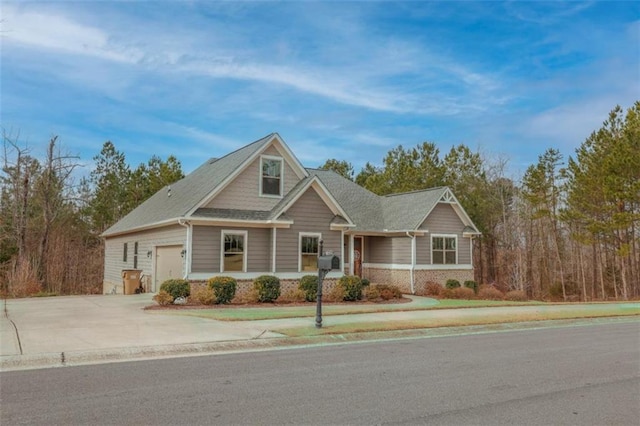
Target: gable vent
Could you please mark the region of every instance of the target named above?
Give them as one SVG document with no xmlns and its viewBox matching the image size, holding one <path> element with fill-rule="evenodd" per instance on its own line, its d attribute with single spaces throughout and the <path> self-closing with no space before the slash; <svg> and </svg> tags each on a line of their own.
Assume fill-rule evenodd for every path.
<svg viewBox="0 0 640 426">
<path fill-rule="evenodd" d="M 450 203 L 455 203 L 455 199 L 451 191 L 447 190 L 442 196 L 439 201 L 439 202 Z"/>
</svg>

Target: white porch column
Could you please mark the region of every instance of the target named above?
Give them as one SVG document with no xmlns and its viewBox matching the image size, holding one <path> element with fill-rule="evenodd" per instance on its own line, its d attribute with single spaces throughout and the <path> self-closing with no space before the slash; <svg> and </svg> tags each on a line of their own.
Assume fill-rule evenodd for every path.
<svg viewBox="0 0 640 426">
<path fill-rule="evenodd" d="M 350 270 L 349 268 L 350 275 L 355 275 L 354 270 L 355 272 L 354 265 L 354 234 L 350 234 L 349 237 L 349 258 L 350 256 L 349 265 Z"/>
<path fill-rule="evenodd" d="M 417 244 L 416 243 L 416 235 L 412 235 L 414 236 L 411 239 L 411 271 L 410 276 L 411 294 L 415 294 L 414 284 L 415 280 L 415 276 L 416 258 L 417 257 L 416 248 Z"/>
<path fill-rule="evenodd" d="M 276 272 L 276 250 L 277 228 L 273 227 L 272 230 L 272 270 L 271 272 L 275 274 Z"/>
</svg>

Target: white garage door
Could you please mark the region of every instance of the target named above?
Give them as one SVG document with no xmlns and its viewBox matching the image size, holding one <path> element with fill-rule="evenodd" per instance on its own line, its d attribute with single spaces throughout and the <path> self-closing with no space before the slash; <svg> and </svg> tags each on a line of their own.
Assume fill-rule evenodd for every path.
<svg viewBox="0 0 640 426">
<path fill-rule="evenodd" d="M 156 262 L 154 278 L 154 291 L 158 293 L 161 283 L 170 278 L 175 278 L 179 279 L 183 278 L 183 259 L 181 256 L 182 246 L 163 246 L 161 247 L 156 247 Z"/>
</svg>

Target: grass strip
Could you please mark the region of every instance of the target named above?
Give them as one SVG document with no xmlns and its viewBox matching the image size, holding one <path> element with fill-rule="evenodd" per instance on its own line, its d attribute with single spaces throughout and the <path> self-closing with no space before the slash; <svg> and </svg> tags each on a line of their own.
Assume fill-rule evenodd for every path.
<svg viewBox="0 0 640 426">
<path fill-rule="evenodd" d="M 490 316 L 477 316 L 442 318 L 430 318 L 410 320 L 402 320 L 379 322 L 351 323 L 345 323 L 327 326 L 319 329 L 314 327 L 302 327 L 278 329 L 272 330 L 290 337 L 300 337 L 322 335 L 327 335 L 405 330 L 450 327 L 458 327 L 522 322 L 557 320 L 584 319 L 614 317 L 640 316 L 639 309 L 625 310 L 613 309 L 609 310 L 595 311 L 588 309 L 566 312 L 562 311 L 556 312 L 531 312 L 526 314 L 506 315 L 495 314 Z"/>
<path fill-rule="evenodd" d="M 323 315 L 339 315 L 411 311 L 417 311 L 437 309 L 466 308 L 487 307 L 544 305 L 547 303 L 538 301 L 524 302 L 494 301 L 480 300 L 439 300 L 437 304 L 429 303 L 422 301 L 432 299 L 422 299 L 417 302 L 398 304 L 334 305 L 323 305 Z M 267 307 L 243 307 L 182 310 L 178 311 L 167 311 L 167 313 L 205 318 L 223 321 L 245 321 L 294 318 L 315 318 L 316 307 L 314 303 L 307 306 L 284 306 L 280 305 Z"/>
</svg>

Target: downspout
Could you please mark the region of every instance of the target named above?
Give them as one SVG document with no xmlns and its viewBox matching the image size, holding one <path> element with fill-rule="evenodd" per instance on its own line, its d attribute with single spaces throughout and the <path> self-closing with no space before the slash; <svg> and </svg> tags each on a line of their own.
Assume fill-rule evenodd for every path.
<svg viewBox="0 0 640 426">
<path fill-rule="evenodd" d="M 410 282 L 411 294 L 415 294 L 414 284 L 415 276 L 414 278 L 415 273 L 416 259 L 416 236 L 410 234 L 410 231 L 406 231 L 407 237 L 411 238 L 411 257 L 410 278 Z"/>
<path fill-rule="evenodd" d="M 192 258 L 191 254 L 192 250 L 191 251 L 192 241 L 192 225 L 186 220 L 182 218 L 178 218 L 178 224 L 186 228 L 187 232 L 186 251 L 185 256 L 185 260 L 186 264 L 183 278 L 187 279 L 191 272 L 191 264 Z"/>
</svg>

